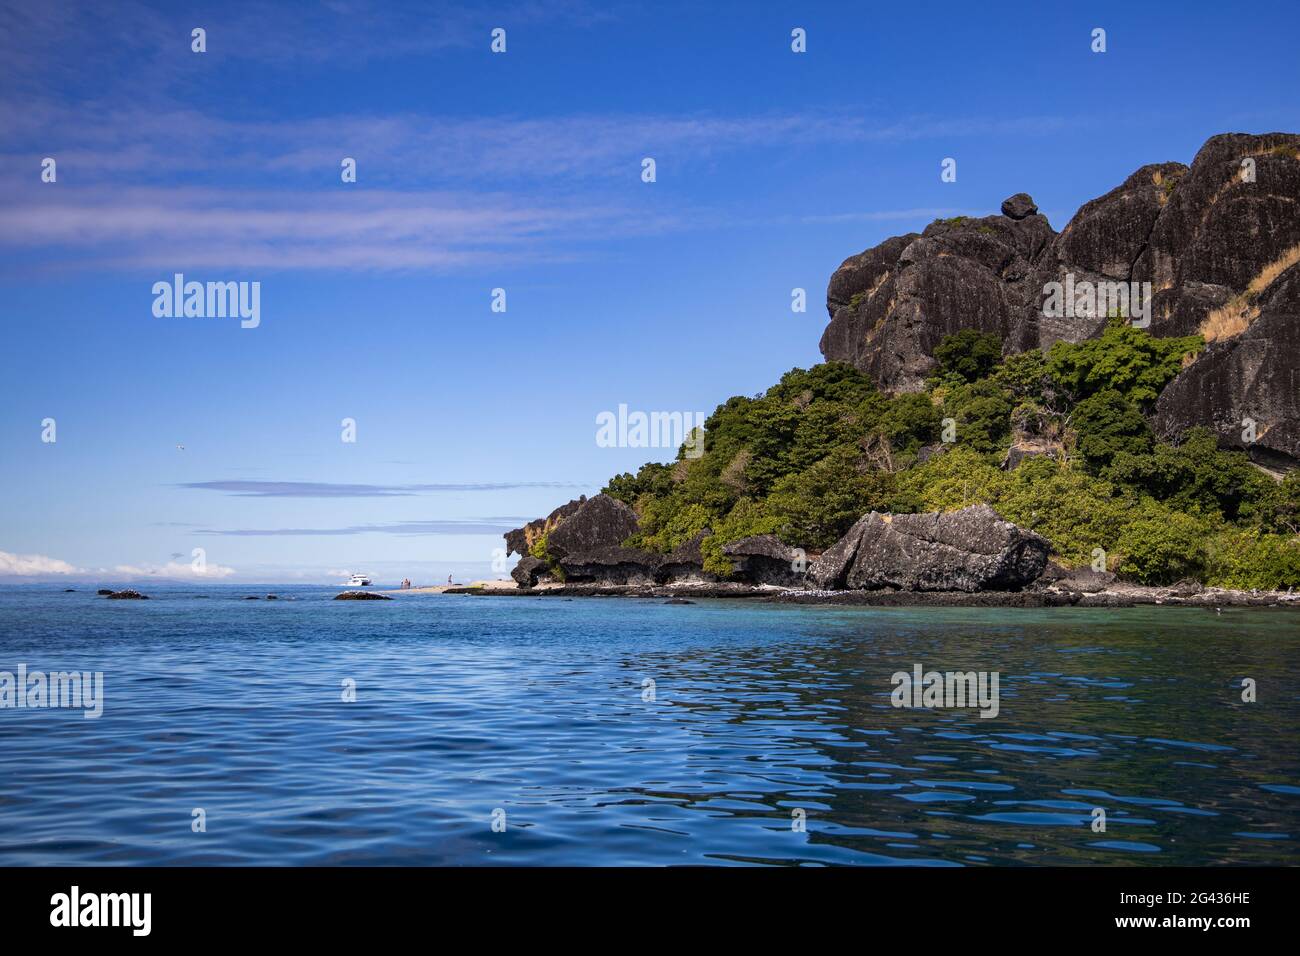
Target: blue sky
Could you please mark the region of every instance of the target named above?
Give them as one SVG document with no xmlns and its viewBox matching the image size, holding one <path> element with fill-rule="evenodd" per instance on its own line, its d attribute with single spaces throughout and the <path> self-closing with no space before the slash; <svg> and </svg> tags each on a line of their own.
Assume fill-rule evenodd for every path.
<svg viewBox="0 0 1300 956">
<path fill-rule="evenodd" d="M 944 215 L 992 213 L 1006 195 L 1027 190 L 1058 230 L 1078 208 L 1148 162 L 1189 160 L 1214 132 L 1300 130 L 1295 3 L 1153 5 L 1143 12 L 1126 3 L 923 4 L 785 3 L 402 4 L 347 0 L 317 4 L 2 2 L 0 6 L 0 364 L 6 386 L 0 416 L 0 580 L 190 577 L 191 549 L 205 548 L 210 581 L 333 581 L 347 569 L 421 582 L 489 576 L 499 533 L 668 451 L 597 446 L 595 416 L 613 409 L 708 411 L 731 395 L 758 393 L 791 367 L 817 363 L 826 280 L 843 258 Z M 232 319 L 154 317 L 152 284 L 179 272 L 194 280 L 261 282 L 261 326 L 248 330 Z M 340 182 L 342 158 L 356 158 L 357 183 Z M 807 30 L 807 54 L 790 51 L 792 28 Z M 957 182 L 939 181 L 943 158 L 958 160 Z M 790 311 L 793 288 L 808 290 L 808 312 Z M 207 30 L 207 53 L 191 52 L 192 28 Z M 1105 54 L 1090 52 L 1092 28 L 1107 30 Z M 57 160 L 57 182 L 41 182 L 42 158 Z M 356 419 L 357 442 L 341 442 L 341 419 Z M 506 29 L 507 53 L 489 51 L 495 27 Z M 655 158 L 657 182 L 641 182 L 642 158 Z M 507 312 L 491 312 L 492 289 L 506 289 Z M 57 442 L 42 442 L 43 419 L 56 420 Z"/>
</svg>

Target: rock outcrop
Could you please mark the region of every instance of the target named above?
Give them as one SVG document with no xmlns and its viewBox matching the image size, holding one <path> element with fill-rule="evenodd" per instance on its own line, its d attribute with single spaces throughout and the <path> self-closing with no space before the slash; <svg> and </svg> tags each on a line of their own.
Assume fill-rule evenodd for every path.
<svg viewBox="0 0 1300 956">
<path fill-rule="evenodd" d="M 588 501 L 585 495 L 553 510 L 547 517 L 535 520 L 505 534 L 507 554 L 516 553 L 522 556 L 527 556 L 532 545 L 538 538 L 552 530 L 565 519 L 578 511 Z"/>
<path fill-rule="evenodd" d="M 857 521 L 849 533 L 815 562 L 808 575 L 815 584 L 827 589 L 875 590 L 885 588 L 913 591 L 944 591 L 1019 590 L 1036 580 L 1044 572 L 1050 547 L 1045 538 L 1003 520 L 987 505 L 977 505 L 954 512 L 892 515 L 874 512 Z"/>
<path fill-rule="evenodd" d="M 845 261 L 831 278 L 826 301 L 832 320 L 822 336 L 820 349 L 828 361 L 845 361 L 865 371 L 887 390 L 916 391 L 934 369 L 933 350 L 945 336 L 968 327 L 997 334 L 1014 352 L 1033 346 L 1024 317 L 1035 292 L 1032 282 L 1033 267 L 1056 236 L 1045 217 L 1033 211 L 1033 201 L 1023 194 L 1009 198 L 1006 204 L 1020 219 L 1008 215 L 935 221 L 919 235 L 896 237 Z"/>
<path fill-rule="evenodd" d="M 393 600 L 390 596 L 375 592 L 355 590 L 350 590 L 337 594 L 333 600 Z"/>
<path fill-rule="evenodd" d="M 563 573 L 566 584 L 594 583 L 608 585 L 623 585 L 652 584 L 656 582 L 662 559 L 661 555 L 635 548 L 629 548 L 615 545 L 597 548 L 589 551 L 572 552 L 559 559 L 559 565 Z"/>
<path fill-rule="evenodd" d="M 530 556 L 524 556 L 511 571 L 511 576 L 519 586 L 527 588 L 536 586 L 542 578 L 551 578 L 550 568 L 546 561 Z"/>
<path fill-rule="evenodd" d="M 820 344 L 825 359 L 855 364 L 888 391 L 917 391 L 933 368 L 932 350 L 944 336 L 966 327 L 1001 335 L 1007 353 L 1096 336 L 1104 325 L 1106 314 L 1043 316 L 1047 284 L 1073 276 L 1074 283 L 1105 281 L 1151 283 L 1150 331 L 1156 335 L 1184 335 L 1229 315 L 1227 334 L 1236 334 L 1267 308 L 1295 306 L 1300 284 L 1300 134 L 1269 133 L 1260 135 L 1224 134 L 1208 139 L 1189 167 L 1174 161 L 1142 166 L 1114 190 L 1083 205 L 1058 236 L 1037 210 L 1032 198 L 1022 192 L 1003 201 L 1001 216 L 935 221 L 922 233 L 894 237 L 842 263 L 827 287 L 829 322 Z"/>
<path fill-rule="evenodd" d="M 1101 308 L 1091 314 L 1043 315 L 1048 283 L 1066 283 L 1069 276 L 1074 286 L 1105 281 L 1130 282 L 1141 278 L 1134 274 L 1134 262 L 1142 255 L 1152 231 L 1169 198 L 1170 192 L 1189 170 L 1179 162 L 1143 166 L 1112 191 L 1083 205 L 1037 261 L 1032 281 L 1033 291 L 1022 317 L 1023 331 L 1016 341 L 1022 348 L 1048 348 L 1057 341 L 1077 342 L 1099 335 L 1109 318 Z"/>
<path fill-rule="evenodd" d="M 601 494 L 580 502 L 579 507 L 560 519 L 547 534 L 547 551 L 554 559 L 562 559 L 569 554 L 619 546 L 626 539 L 637 532 L 639 524 L 635 511 L 623 502 L 607 495 Z"/>
<path fill-rule="evenodd" d="M 149 597 L 133 589 L 125 589 L 120 591 L 110 592 L 106 595 L 107 599 L 114 600 L 148 600 Z"/>
<path fill-rule="evenodd" d="M 1151 282 L 1156 292 L 1151 331 L 1159 336 L 1195 333 L 1212 310 L 1243 294 L 1267 268 L 1300 242 L 1300 134 L 1273 133 L 1264 135 L 1224 134 L 1212 137 L 1200 148 L 1189 169 L 1173 188 L 1139 256 L 1133 262 L 1133 279 Z"/>
<path fill-rule="evenodd" d="M 705 529 L 677 547 L 665 557 L 659 568 L 658 575 L 661 582 L 688 583 L 712 583 L 718 580 L 717 576 L 703 570 L 702 541 L 713 533 L 710 529 Z"/>
<path fill-rule="evenodd" d="M 802 550 L 786 545 L 773 535 L 766 534 L 744 538 L 724 545 L 721 552 L 734 563 L 732 579 L 740 582 L 759 585 L 796 586 L 804 580 L 806 569 L 806 555 Z"/>
<path fill-rule="evenodd" d="M 1173 438 L 1191 426 L 1202 425 L 1214 428 L 1222 445 L 1244 450 L 1262 464 L 1286 467 L 1300 459 L 1300 308 L 1293 312 L 1270 311 L 1258 317 L 1241 335 L 1213 344 L 1163 390 L 1156 404 L 1155 429 L 1165 437 Z"/>
</svg>

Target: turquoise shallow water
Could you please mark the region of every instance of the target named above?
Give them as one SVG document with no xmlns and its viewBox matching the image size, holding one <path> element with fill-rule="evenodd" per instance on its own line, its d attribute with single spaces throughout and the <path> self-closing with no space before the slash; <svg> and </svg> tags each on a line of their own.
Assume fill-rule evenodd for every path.
<svg viewBox="0 0 1300 956">
<path fill-rule="evenodd" d="M 333 588 L 148 587 L 149 602 L 116 602 L 56 588 L 0 589 L 0 669 L 103 671 L 106 706 L 97 721 L 72 710 L 0 709 L 0 864 L 795 864 L 964 865 L 1021 864 L 1296 864 L 1300 855 L 1300 615 L 1277 610 L 1131 610 L 843 609 L 718 602 L 673 607 L 649 600 L 405 596 L 390 602 L 332 602 Z M 972 710 L 905 710 L 890 706 L 891 675 L 919 663 L 926 669 L 1000 671 L 1000 714 L 983 720 Z M 1258 702 L 1240 701 L 1242 677 L 1258 681 Z M 1107 832 L 1090 829 L 1094 806 L 1107 811 Z M 207 832 L 192 832 L 193 809 L 205 811 Z M 341 700 L 348 680 L 356 682 L 356 702 Z M 492 829 L 495 810 L 505 811 L 504 833 Z M 278 602 L 241 600 L 270 590 Z"/>
</svg>

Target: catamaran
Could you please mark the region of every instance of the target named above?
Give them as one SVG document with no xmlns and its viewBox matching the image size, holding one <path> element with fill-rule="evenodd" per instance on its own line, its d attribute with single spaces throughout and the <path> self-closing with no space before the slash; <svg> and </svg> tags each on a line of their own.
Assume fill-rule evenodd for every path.
<svg viewBox="0 0 1300 956">
<path fill-rule="evenodd" d="M 361 573 L 354 573 L 348 582 L 348 586 L 361 587 L 370 586 L 372 582 L 370 578 L 366 575 Z"/>
</svg>

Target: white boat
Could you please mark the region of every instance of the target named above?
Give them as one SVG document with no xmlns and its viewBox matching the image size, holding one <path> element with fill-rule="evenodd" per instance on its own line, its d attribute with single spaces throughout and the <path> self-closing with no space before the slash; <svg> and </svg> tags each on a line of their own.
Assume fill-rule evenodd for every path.
<svg viewBox="0 0 1300 956">
<path fill-rule="evenodd" d="M 371 579 L 366 575 L 359 573 L 354 573 L 346 585 L 356 587 L 364 587 L 372 585 Z"/>
</svg>

